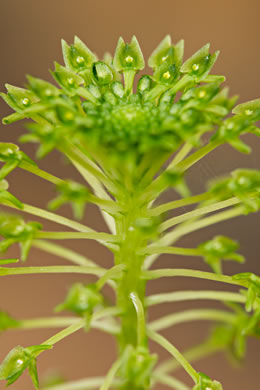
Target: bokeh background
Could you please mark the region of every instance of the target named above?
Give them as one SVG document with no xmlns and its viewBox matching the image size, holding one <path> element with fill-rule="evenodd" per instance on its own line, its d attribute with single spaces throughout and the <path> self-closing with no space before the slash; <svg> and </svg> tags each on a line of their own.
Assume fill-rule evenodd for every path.
<svg viewBox="0 0 260 390">
<path fill-rule="evenodd" d="M 23 86 L 25 82 L 25 73 L 51 80 L 49 69 L 53 69 L 53 61 L 62 62 L 60 42 L 62 37 L 70 43 L 76 34 L 101 57 L 105 51 L 114 52 L 118 37 L 122 35 L 128 41 L 134 33 L 137 37 L 146 58 L 165 35 L 170 33 L 174 42 L 185 38 L 185 59 L 208 41 L 214 50 L 220 49 L 221 53 L 213 72 L 225 75 L 232 94 L 239 93 L 241 102 L 259 97 L 260 45 L 259 41 L 260 29 L 259 22 L 260 2 L 256 0 L 218 1 L 134 0 L 130 1 L 48 0 L 43 1 L 23 0 L 0 0 L 0 91 L 4 90 L 5 83 Z M 112 339 L 97 330 L 88 334 L 78 333 L 57 344 L 53 350 L 42 354 L 38 362 L 40 378 L 51 372 L 61 373 L 68 380 L 104 374 L 110 366 L 115 356 L 116 348 Z M 53 306 L 61 302 L 70 284 L 78 280 L 88 282 L 90 278 L 67 275 L 55 275 L 2 277 L 0 281 L 0 307 L 18 318 L 28 318 L 52 315 Z M 240 241 L 241 251 L 247 258 L 247 264 L 242 266 L 228 264 L 225 269 L 228 274 L 247 270 L 260 273 L 259 256 L 260 247 L 259 232 L 259 213 L 229 221 L 185 237 L 179 245 L 193 246 L 220 232 Z M 234 368 L 220 353 L 215 357 L 205 359 L 195 364 L 196 369 L 222 381 L 225 389 L 232 390 L 259 389 L 260 377 L 259 369 L 260 345 L 259 340 L 250 340 L 246 359 L 242 368 Z M 226 173 L 237 167 L 259 168 L 260 139 L 248 135 L 247 140 L 252 147 L 252 154 L 246 157 L 227 146 L 215 151 L 193 168 L 189 174 L 189 182 L 194 193 L 202 191 L 207 180 Z M 11 191 L 25 202 L 42 207 L 54 196 L 54 187 L 27 173 L 18 170 L 11 175 Z M 40 343 L 57 331 L 56 330 L 12 331 L 0 335 L 0 361 L 9 350 L 18 344 L 26 346 Z M 199 322 L 193 325 L 177 326 L 163 333 L 182 350 L 207 337 L 208 324 Z M 104 266 L 111 266 L 112 259 L 103 248 L 94 243 L 76 241 L 65 245 L 88 255 Z M 81 180 L 72 167 L 65 165 L 58 153 L 52 153 L 48 158 L 40 162 L 41 167 L 61 177 Z M 214 285 L 201 282 L 174 279 L 155 282 L 149 287 L 149 292 L 166 291 L 189 288 L 208 288 Z M 206 268 L 198 260 L 163 256 L 159 266 L 185 266 Z M 0 140 L 15 142 L 22 131 L 22 125 L 18 123 L 7 127 L 0 125 Z M 63 264 L 62 260 L 33 249 L 28 264 Z M 99 230 L 106 229 L 96 207 L 88 207 L 84 222 Z M 188 304 L 182 305 L 168 304 L 151 312 L 151 318 L 159 317 L 169 312 L 196 305 Z M 28 376 L 24 375 L 12 388 L 18 390 L 33 389 Z M 1 118 L 11 112 L 1 100 L 0 109 Z M 35 146 L 25 145 L 22 149 L 33 158 Z M 60 229 L 56 225 L 43 221 L 45 230 Z M 70 217 L 72 211 L 65 207 L 60 212 Z M 165 358 L 168 354 L 152 346 Z M 180 372 L 177 377 L 187 380 L 187 376 Z M 207 307 L 208 303 L 201 302 L 200 306 Z M 173 198 L 175 194 L 169 193 L 167 198 Z M 14 249 L 12 255 L 19 253 Z M 5 387 L 1 381 L 0 388 Z M 222 288 L 217 285 L 213 288 Z"/>
</svg>

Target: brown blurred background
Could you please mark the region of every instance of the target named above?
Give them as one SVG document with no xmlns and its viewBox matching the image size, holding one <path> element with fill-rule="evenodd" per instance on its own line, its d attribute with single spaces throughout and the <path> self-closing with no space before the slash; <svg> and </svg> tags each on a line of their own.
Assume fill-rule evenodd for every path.
<svg viewBox="0 0 260 390">
<path fill-rule="evenodd" d="M 0 0 L 0 91 L 4 90 L 5 82 L 23 87 L 26 73 L 50 80 L 48 69 L 53 68 L 53 61 L 62 62 L 60 43 L 61 37 L 71 43 L 76 34 L 101 57 L 105 51 L 114 51 L 119 35 L 129 40 L 133 34 L 137 36 L 146 58 L 163 37 L 170 33 L 174 42 L 185 38 L 185 58 L 206 43 L 211 41 L 212 49 L 220 49 L 221 53 L 213 73 L 225 74 L 232 93 L 239 93 L 241 102 L 259 97 L 259 75 L 260 61 L 259 24 L 260 2 L 256 0 L 218 1 L 135 0 L 127 1 L 49 0 L 42 1 L 24 0 Z M 90 335 L 80 332 L 57 344 L 53 350 L 42 354 L 38 364 L 41 379 L 47 372 L 58 371 L 69 380 L 104 374 L 110 366 L 114 358 L 116 349 L 113 340 L 100 332 L 92 331 Z M 78 280 L 86 282 L 89 278 L 70 275 L 62 276 L 19 276 L 0 278 L 0 307 L 18 318 L 26 318 L 51 315 L 53 306 L 61 302 L 70 284 Z M 226 222 L 184 238 L 180 245 L 193 246 L 220 232 L 240 241 L 241 251 L 247 258 L 247 264 L 242 266 L 226 265 L 227 274 L 248 270 L 260 273 L 259 256 L 260 247 L 259 232 L 259 214 Z M 250 340 L 245 365 L 238 369 L 233 367 L 220 355 L 195 364 L 196 369 L 222 381 L 226 390 L 258 390 L 260 381 L 259 365 L 260 353 L 260 341 Z M 250 156 L 242 155 L 228 147 L 216 151 L 194 167 L 189 175 L 189 182 L 194 193 L 202 191 L 207 180 L 239 167 L 259 168 L 260 139 L 248 136 L 247 140 L 254 150 Z M 25 202 L 43 207 L 54 195 L 53 186 L 18 170 L 10 176 L 11 191 Z M 18 344 L 25 346 L 41 343 L 57 330 L 10 332 L 0 335 L 0 361 L 9 350 Z M 163 333 L 181 349 L 186 348 L 206 337 L 208 324 L 198 323 L 194 325 L 177 326 Z M 40 162 L 41 167 L 61 177 L 81 180 L 72 167 L 64 165 L 60 156 L 53 152 L 48 158 Z M 110 266 L 112 260 L 104 249 L 90 242 L 68 242 L 68 246 L 88 255 L 104 266 Z M 169 291 L 173 289 L 223 287 L 206 283 L 175 279 L 156 283 L 149 287 L 149 292 Z M 16 142 L 23 126 L 19 123 L 5 127 L 1 125 L 0 140 Z M 61 260 L 32 249 L 28 264 L 63 264 Z M 202 267 L 200 260 L 187 260 L 164 256 L 160 266 L 183 266 L 182 261 L 189 267 Z M 85 222 L 99 230 L 105 229 L 98 211 L 88 206 Z M 189 303 L 181 306 L 169 304 L 152 312 L 151 317 L 158 317 L 170 311 L 196 306 Z M 24 375 L 12 388 L 18 390 L 33 389 L 28 377 Z M 0 109 L 1 118 L 11 112 L 1 100 Z M 30 145 L 24 145 L 23 150 L 33 157 L 35 149 Z M 43 221 L 45 230 L 60 229 L 55 225 Z M 71 216 L 71 210 L 65 207 L 60 211 L 65 215 Z M 164 359 L 168 356 L 164 351 L 159 351 Z M 186 380 L 187 376 L 181 373 L 179 377 Z M 0 390 L 5 385 L 1 381 Z M 205 308 L 209 303 L 201 304 Z M 13 249 L 12 255 L 18 253 Z"/>
</svg>

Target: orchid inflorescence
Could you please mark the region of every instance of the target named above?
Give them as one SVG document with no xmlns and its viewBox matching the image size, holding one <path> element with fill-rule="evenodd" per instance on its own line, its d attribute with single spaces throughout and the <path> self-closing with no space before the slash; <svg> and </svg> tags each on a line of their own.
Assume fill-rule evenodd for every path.
<svg viewBox="0 0 260 390">
<path fill-rule="evenodd" d="M 221 383 L 194 369 L 190 362 L 220 350 L 228 352 L 234 359 L 241 360 L 245 354 L 248 336 L 260 337 L 260 277 L 249 272 L 228 276 L 223 273 L 223 261 L 232 260 L 241 263 L 246 259 L 237 252 L 239 245 L 234 239 L 219 235 L 192 248 L 174 246 L 178 239 L 189 233 L 225 220 L 258 211 L 260 207 L 260 171 L 251 169 L 238 169 L 225 177 L 210 181 L 205 192 L 193 196 L 185 180 L 186 171 L 217 147 L 227 143 L 242 153 L 250 153 L 250 148 L 240 137 L 248 132 L 260 137 L 260 131 L 256 124 L 260 117 L 260 99 L 236 105 L 237 97 L 229 97 L 227 87 L 222 87 L 225 77 L 209 74 L 220 52 L 211 53 L 208 43 L 183 63 L 184 41 L 174 44 L 167 35 L 147 60 L 152 73 L 142 75 L 135 84 L 137 73 L 145 68 L 144 58 L 136 37 L 127 43 L 120 37 L 114 56 L 106 53 L 102 61 L 76 36 L 73 45 L 61 41 L 65 66 L 56 63 L 52 73 L 57 85 L 29 75 L 26 89 L 6 84 L 7 93 L 1 93 L 2 98 L 15 112 L 4 118 L 3 123 L 8 124 L 24 119 L 31 119 L 26 125 L 28 132 L 20 137 L 20 141 L 38 143 L 37 157 L 42 158 L 55 149 L 62 153 L 86 180 L 85 184 L 61 178 L 43 170 L 15 144 L 0 142 L 0 204 L 67 227 L 68 231 L 48 232 L 39 222 L 27 221 L 19 214 L 0 212 L 1 253 L 18 242 L 21 248 L 21 261 L 26 262 L 32 246 L 70 261 L 73 265 L 33 267 L 6 265 L 19 262 L 19 259 L 0 259 L 0 275 L 51 273 L 76 273 L 97 276 L 97 282 L 89 284 L 74 283 L 63 301 L 53 309 L 57 312 L 70 311 L 71 317 L 58 316 L 40 319 L 16 319 L 4 311 L 0 312 L 0 330 L 55 326 L 65 328 L 37 346 L 16 346 L 8 354 L 0 366 L 0 379 L 12 385 L 27 368 L 35 388 L 39 388 L 36 357 L 67 336 L 83 328 L 87 332 L 95 328 L 113 335 L 118 340 L 118 357 L 105 377 L 93 378 L 56 385 L 49 384 L 49 390 L 109 388 L 144 390 L 161 383 L 178 390 L 192 389 L 171 374 L 181 365 L 193 380 L 192 390 L 222 390 Z M 17 167 L 51 182 L 56 187 L 57 197 L 48 203 L 48 211 L 25 203 L 9 191 L 7 177 Z M 239 286 L 238 292 L 207 290 L 186 290 L 146 296 L 146 283 L 154 279 L 174 276 L 191 277 Z M 202 344 L 182 353 L 159 332 L 166 328 L 192 320 L 211 320 L 214 326 L 207 339 Z M 68 239 L 94 239 L 114 254 L 114 265 L 109 269 L 100 266 L 86 256 L 50 241 Z M 227 310 L 198 308 L 174 313 L 150 322 L 148 320 L 149 307 L 166 302 L 188 301 L 197 299 L 222 301 Z M 150 269 L 159 255 L 164 253 L 202 258 L 209 268 L 208 272 L 189 269 Z M 99 232 L 79 222 L 85 214 L 85 208 L 88 203 L 97 205 L 111 232 Z M 158 355 L 150 352 L 149 340 L 153 340 L 168 351 L 173 358 L 158 364 Z M 55 211 L 67 203 L 71 204 L 75 219 L 66 218 Z M 163 202 L 161 195 L 172 187 L 180 198 L 169 202 Z M 169 212 L 187 205 L 197 205 L 194 209 L 172 217 L 167 216 Z M 106 298 L 102 290 L 106 283 L 114 291 L 115 299 L 113 303 Z"/>
</svg>

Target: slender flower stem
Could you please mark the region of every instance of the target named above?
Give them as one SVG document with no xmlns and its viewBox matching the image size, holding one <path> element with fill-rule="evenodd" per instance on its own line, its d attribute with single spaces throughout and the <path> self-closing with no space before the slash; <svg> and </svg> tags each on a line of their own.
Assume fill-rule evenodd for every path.
<svg viewBox="0 0 260 390">
<path fill-rule="evenodd" d="M 52 232 L 40 231 L 36 233 L 36 238 L 41 239 L 61 240 L 74 239 L 84 239 L 95 240 L 101 243 L 106 242 L 112 242 L 118 240 L 116 239 L 118 238 L 111 234 L 100 232 Z"/>
<path fill-rule="evenodd" d="M 173 168 L 183 160 L 192 149 L 193 147 L 191 144 L 186 142 L 183 146 L 178 152 L 173 159 L 172 162 L 168 165 L 167 170 L 169 170 Z"/>
<path fill-rule="evenodd" d="M 158 246 L 153 246 L 151 245 L 146 248 L 142 249 L 142 251 L 140 251 L 140 254 L 146 254 L 144 255 L 153 254 L 172 254 L 188 256 L 202 256 L 202 254 L 200 250 L 196 248 L 184 248 L 178 247 Z"/>
<path fill-rule="evenodd" d="M 41 344 L 45 345 L 53 345 L 65 338 L 81 329 L 85 326 L 85 320 L 81 320 L 83 319 L 79 320 L 74 324 L 71 325 L 53 336 L 48 339 Z"/>
<path fill-rule="evenodd" d="M 198 379 L 198 375 L 196 371 L 179 351 L 176 347 L 171 344 L 166 338 L 161 335 L 150 329 L 148 329 L 148 336 L 154 341 L 160 345 L 165 349 L 178 361 L 193 380 L 196 383 Z"/>
<path fill-rule="evenodd" d="M 194 321 L 200 321 L 204 320 L 209 321 L 215 321 L 227 323 L 232 323 L 236 320 L 236 316 L 232 313 L 227 311 L 212 309 L 193 309 L 175 313 L 174 313 L 158 319 L 159 320 L 155 320 L 148 325 L 148 329 L 154 331 L 160 331 L 167 328 L 180 324 L 187 322 Z"/>
<path fill-rule="evenodd" d="M 207 290 L 201 291 L 192 290 L 188 291 L 178 291 L 169 293 L 165 293 L 152 295 L 146 298 L 145 303 L 146 306 L 151 306 L 168 302 L 178 302 L 190 300 L 213 300 L 228 301 L 242 303 L 246 303 L 246 297 L 239 293 L 237 293 L 222 291 Z"/>
<path fill-rule="evenodd" d="M 241 202 L 237 197 L 233 197 L 233 198 L 226 200 L 218 202 L 214 204 L 191 211 L 175 217 L 169 219 L 162 223 L 160 229 L 162 231 L 166 230 L 171 227 L 175 225 L 195 217 L 201 216 L 221 209 L 235 205 Z"/>
<path fill-rule="evenodd" d="M 218 351 L 223 349 L 223 347 L 218 347 L 217 345 L 213 345 L 207 339 L 207 341 L 203 343 L 191 348 L 184 352 L 183 353 L 183 354 L 188 361 L 192 362 L 209 356 Z M 180 365 L 178 361 L 170 359 L 168 359 L 160 364 L 156 369 L 155 372 L 159 377 L 161 374 L 165 374 L 169 372 L 173 372 L 177 369 L 178 369 Z"/>
<path fill-rule="evenodd" d="M 156 382 L 161 383 L 170 387 L 176 390 L 190 390 L 190 387 L 189 387 L 179 380 L 173 377 L 163 374 L 154 374 L 153 377 L 156 381 Z"/>
<path fill-rule="evenodd" d="M 121 274 L 125 269 L 126 268 L 125 264 L 118 264 L 120 265 L 116 265 L 111 268 L 100 278 L 96 284 L 98 290 L 99 290 L 103 287 L 105 283 L 107 283 L 109 279 L 112 279 L 117 276 L 117 277 L 121 275 Z"/>
<path fill-rule="evenodd" d="M 131 299 L 136 311 L 137 317 L 137 343 L 140 347 L 146 344 L 146 322 L 144 310 L 142 303 L 138 296 L 135 292 L 131 292 L 130 295 L 130 299 Z"/>
<path fill-rule="evenodd" d="M 179 163 L 175 166 L 176 170 L 183 172 L 184 172 L 200 160 L 210 152 L 218 147 L 221 143 L 218 141 L 212 141 L 200 149 L 199 149 L 184 160 Z"/>
<path fill-rule="evenodd" d="M 99 180 L 98 181 L 94 175 L 90 173 L 78 163 L 70 157 L 70 159 L 73 164 L 80 173 L 82 176 L 89 184 L 93 189 L 95 194 L 99 197 L 103 199 L 111 200 L 111 198 L 105 190 Z M 113 217 L 109 214 L 102 210 L 101 209 L 101 213 L 107 225 L 112 233 L 115 234 L 116 232 L 115 225 L 115 221 Z M 92 163 L 91 159 L 88 163 Z"/>
<path fill-rule="evenodd" d="M 24 320 L 20 321 L 20 325 L 13 329 L 23 329 L 27 330 L 47 328 L 61 328 L 70 326 L 74 324 L 78 323 L 79 319 L 75 317 L 52 317 L 48 318 L 41 318 Z M 103 331 L 109 334 L 115 335 L 119 333 L 119 327 L 104 320 L 101 321 L 93 320 L 91 322 L 91 328 L 98 329 Z"/>
<path fill-rule="evenodd" d="M 148 210 L 148 214 L 152 216 L 157 216 L 167 211 L 175 209 L 181 207 L 201 202 L 209 199 L 212 198 L 212 194 L 208 192 L 206 192 L 201 194 L 173 201 L 162 204 L 156 207 L 152 208 Z"/>
<path fill-rule="evenodd" d="M 142 277 L 149 280 L 156 279 L 163 277 L 176 277 L 174 276 L 190 277 L 221 282 L 239 286 L 247 287 L 246 283 L 242 281 L 235 280 L 230 276 L 201 271 L 197 270 L 185 269 L 156 269 L 158 270 L 144 271 L 143 270 Z"/>
<path fill-rule="evenodd" d="M 101 386 L 105 379 L 105 377 L 94 377 L 92 378 L 82 379 L 80 380 L 68 382 L 69 383 L 60 384 L 44 388 L 41 390 L 92 390 L 97 388 Z"/>
<path fill-rule="evenodd" d="M 119 370 L 121 363 L 122 365 L 122 360 L 120 357 L 119 359 L 115 361 L 109 370 L 107 375 L 103 383 L 100 387 L 100 390 L 108 390 L 113 383 L 115 377 L 118 370 Z"/>
<path fill-rule="evenodd" d="M 38 274 L 61 273 L 74 273 L 94 275 L 98 276 L 102 276 L 106 271 L 106 269 L 99 267 L 72 266 L 41 266 L 37 267 L 19 267 L 15 268 L 15 267 L 10 268 L 6 267 L 0 267 L 0 276 L 14 275 L 31 274 Z"/>
<path fill-rule="evenodd" d="M 37 176 L 41 177 L 41 178 L 54 184 L 57 185 L 61 184 L 64 180 L 61 179 L 45 171 L 38 168 L 38 167 L 28 163 L 26 161 L 22 161 L 19 165 L 19 168 L 23 168 L 22 169 L 34 174 Z"/>
<path fill-rule="evenodd" d="M 40 208 L 26 204 L 23 204 L 23 209 L 18 211 L 20 211 L 33 215 L 37 216 L 42 218 L 73 229 L 77 231 L 84 232 L 94 232 L 94 230 L 78 222 L 69 219 L 55 213 L 50 212 Z M 13 204 L 9 204 L 5 206 L 16 208 Z"/>
<path fill-rule="evenodd" d="M 34 240 L 32 244 L 32 246 L 33 246 L 46 252 L 57 256 L 70 261 L 78 265 L 87 266 L 97 266 L 96 263 L 84 256 L 72 250 L 59 245 L 55 244 L 54 243 L 42 240 Z"/>
<path fill-rule="evenodd" d="M 242 206 L 238 206 L 233 209 L 218 213 L 200 220 L 195 221 L 189 224 L 185 223 L 181 225 L 173 230 L 165 234 L 157 243 L 158 246 L 167 246 L 174 243 L 180 238 L 185 235 L 189 233 L 211 225 L 239 216 L 244 215 L 244 209 Z M 145 259 L 143 268 L 146 269 L 150 268 L 151 266 L 157 258 L 159 254 L 153 254 Z"/>
<path fill-rule="evenodd" d="M 72 159 L 79 164 L 98 179 L 107 189 L 113 193 L 115 192 L 115 187 L 112 181 L 108 179 L 104 173 L 98 168 L 94 166 L 93 162 L 90 163 L 88 158 L 76 147 L 68 142 L 64 142 L 60 148 L 59 148 L 61 152 L 65 154 L 70 159 Z"/>
<path fill-rule="evenodd" d="M 243 215 L 244 211 L 243 207 L 238 206 L 238 207 L 222 212 L 213 215 L 205 218 L 183 226 L 167 233 L 165 235 L 158 243 L 167 244 L 174 242 L 181 237 L 187 234 L 192 232 L 214 224 L 242 215 Z"/>
</svg>

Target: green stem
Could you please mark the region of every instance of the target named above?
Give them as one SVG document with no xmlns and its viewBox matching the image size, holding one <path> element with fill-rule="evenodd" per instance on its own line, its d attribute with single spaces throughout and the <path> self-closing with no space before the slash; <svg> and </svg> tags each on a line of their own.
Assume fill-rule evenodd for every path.
<svg viewBox="0 0 260 390">
<path fill-rule="evenodd" d="M 34 215 L 42 218 L 59 224 L 81 232 L 94 232 L 94 230 L 78 222 L 69 219 L 59 215 L 55 213 L 50 212 L 43 209 L 26 204 L 23 204 L 23 209 L 18 211 L 20 211 Z M 6 206 L 18 209 L 12 204 L 6 204 Z"/>
<path fill-rule="evenodd" d="M 146 298 L 145 303 L 146 306 L 151 306 L 163 303 L 170 302 L 180 302 L 190 300 L 200 300 L 198 299 L 206 300 L 229 301 L 234 302 L 245 303 L 246 302 L 246 298 L 244 295 L 237 293 L 222 291 L 217 291 L 207 290 L 201 291 L 191 290 L 189 291 L 179 291 L 175 292 L 158 294 L 152 295 Z"/>
<path fill-rule="evenodd" d="M 193 147 L 192 145 L 186 142 L 178 152 L 175 156 L 171 162 L 168 166 L 166 170 L 169 170 L 173 168 L 184 159 L 189 152 L 190 152 Z"/>
<path fill-rule="evenodd" d="M 78 163 L 73 159 L 69 157 L 72 163 L 80 173 L 82 176 L 89 184 L 93 189 L 94 193 L 99 197 L 103 199 L 111 200 L 110 196 L 107 193 L 103 187 L 99 180 L 96 179 L 96 177 L 84 168 Z M 115 222 L 113 217 L 109 214 L 102 210 L 101 209 L 101 213 L 110 230 L 114 235 L 115 233 Z M 95 165 L 90 159 L 88 163 Z"/>
<path fill-rule="evenodd" d="M 15 327 L 14 329 L 20 328 L 18 329 L 30 330 L 35 329 L 67 327 L 72 325 L 78 323 L 79 319 L 75 317 L 51 317 L 49 318 L 41 318 L 24 320 L 20 321 L 19 326 Z M 101 321 L 93 320 L 91 322 L 91 328 L 101 330 L 109 334 L 116 335 L 119 333 L 119 327 L 104 320 Z"/>
<path fill-rule="evenodd" d="M 221 209 L 232 206 L 241 202 L 239 198 L 235 197 L 233 197 L 233 198 L 215 203 L 208 206 L 202 207 L 198 209 L 185 213 L 176 217 L 171 218 L 167 220 L 161 224 L 160 229 L 162 231 L 166 230 L 171 227 L 175 225 L 195 217 L 201 216 Z"/>
<path fill-rule="evenodd" d="M 198 375 L 196 371 L 179 351 L 176 347 L 171 344 L 166 338 L 150 329 L 148 329 L 148 336 L 154 341 L 160 345 L 165 349 L 180 363 L 187 373 L 188 373 L 195 383 L 197 383 L 198 377 Z"/>
<path fill-rule="evenodd" d="M 211 355 L 216 352 L 222 349 L 222 347 L 215 346 L 213 345 L 208 341 L 207 341 L 202 344 L 200 344 L 187 350 L 183 354 L 188 361 L 192 362 Z M 159 377 L 161 374 L 165 374 L 169 372 L 173 372 L 180 367 L 179 362 L 175 360 L 170 359 L 163 362 L 156 368 L 155 372 Z"/>
<path fill-rule="evenodd" d="M 130 300 L 131 298 L 133 304 L 136 311 L 137 319 L 137 345 L 142 346 L 146 345 L 146 325 L 145 314 L 143 306 L 141 301 L 138 296 L 135 292 L 131 292 L 130 295 Z"/>
<path fill-rule="evenodd" d="M 50 182 L 56 185 L 62 184 L 64 180 L 61 179 L 45 171 L 38 168 L 38 167 L 28 163 L 26 161 L 22 161 L 19 165 L 19 168 L 21 168 L 42 178 L 45 180 Z"/>
<path fill-rule="evenodd" d="M 119 370 L 121 363 L 122 365 L 122 360 L 120 357 L 119 359 L 115 361 L 109 370 L 107 375 L 103 383 L 100 388 L 100 390 L 108 390 L 113 383 L 115 377 L 118 370 Z"/>
<path fill-rule="evenodd" d="M 160 331 L 167 328 L 180 324 L 193 321 L 200 321 L 204 320 L 209 321 L 215 321 L 227 323 L 232 323 L 236 320 L 236 316 L 234 314 L 227 311 L 212 309 L 192 309 L 176 313 L 174 313 L 158 319 L 159 320 L 155 320 L 148 325 L 148 329 L 154 331 Z"/>
<path fill-rule="evenodd" d="M 242 281 L 235 280 L 230 276 L 201 271 L 197 270 L 185 269 L 156 269 L 158 270 L 147 271 L 143 271 L 142 277 L 149 280 L 156 279 L 163 277 L 176 277 L 174 276 L 190 277 L 221 282 L 239 286 L 247 287 L 246 283 Z"/>
<path fill-rule="evenodd" d="M 200 250 L 196 248 L 187 248 L 175 247 L 159 246 L 155 246 L 151 245 L 143 249 L 140 253 L 145 255 L 152 254 L 172 254 L 188 256 L 200 256 L 202 255 Z"/>
<path fill-rule="evenodd" d="M 101 276 L 106 272 L 106 269 L 99 267 L 72 266 L 40 266 L 38 267 L 19 267 L 15 268 L 15 267 L 10 268 L 6 267 L 0 267 L 0 276 L 14 275 L 31 274 L 38 274 L 61 273 L 75 273 L 92 275 Z"/>
<path fill-rule="evenodd" d="M 179 172 L 184 172 L 205 156 L 210 152 L 220 145 L 220 142 L 218 141 L 211 141 L 211 142 L 198 150 L 192 154 L 184 160 L 179 163 L 175 166 L 176 170 L 181 171 Z"/>
<path fill-rule="evenodd" d="M 42 389 L 45 390 L 92 390 L 97 388 L 101 386 L 105 379 L 105 377 L 95 377 L 91 378 L 83 379 L 80 380 L 68 382 L 69 383 L 60 384 L 44 388 Z"/>
<path fill-rule="evenodd" d="M 176 390 L 190 390 L 190 387 L 189 387 L 179 380 L 173 377 L 163 374 L 154 374 L 154 376 L 153 376 L 156 381 L 156 382 L 161 383 L 170 387 Z"/>
<path fill-rule="evenodd" d="M 157 216 L 167 211 L 175 209 L 181 207 L 201 202 L 209 199 L 213 196 L 210 192 L 206 192 L 201 194 L 186 198 L 162 204 L 149 210 L 148 209 L 148 214 L 152 216 Z"/>
<path fill-rule="evenodd" d="M 96 284 L 98 290 L 102 289 L 106 282 L 107 283 L 109 279 L 113 279 L 116 276 L 120 276 L 122 273 L 126 268 L 125 264 L 118 264 L 120 265 L 116 265 L 111 268 L 100 278 Z"/>
<path fill-rule="evenodd" d="M 57 256 L 70 261 L 78 265 L 87 266 L 97 266 L 93 261 L 82 255 L 69 249 L 64 247 L 47 241 L 41 240 L 34 240 L 32 244 L 32 246 L 33 246 L 46 252 Z"/>
<path fill-rule="evenodd" d="M 208 217 L 180 227 L 168 233 L 161 239 L 159 243 L 166 244 L 166 245 L 170 243 L 174 242 L 181 237 L 189 233 L 211 225 L 242 215 L 243 215 L 244 211 L 243 207 L 238 206 L 238 207 L 219 213 L 213 215 Z"/>
<path fill-rule="evenodd" d="M 112 242 L 117 240 L 117 239 L 114 235 L 106 233 L 98 232 L 54 232 L 40 231 L 36 233 L 36 238 L 43 239 L 65 240 L 70 239 L 90 239 L 95 240 L 100 242 L 105 241 Z"/>
<path fill-rule="evenodd" d="M 195 221 L 189 224 L 187 223 L 182 225 L 167 233 L 157 242 L 158 246 L 167 246 L 174 243 L 181 237 L 189 233 L 214 224 L 226 220 L 239 216 L 244 214 L 244 208 L 239 206 L 235 208 L 222 212 L 216 214 L 208 217 L 201 220 Z M 154 254 L 146 258 L 144 265 L 144 269 L 149 269 L 158 256 L 158 254 Z"/>
<path fill-rule="evenodd" d="M 70 325 L 70 326 L 51 337 L 42 343 L 44 345 L 53 345 L 65 338 L 81 329 L 85 326 L 85 320 L 81 320 L 83 319 L 79 320 L 74 324 Z"/>
<path fill-rule="evenodd" d="M 116 189 L 114 185 L 111 180 L 107 178 L 105 174 L 98 168 L 94 166 L 93 162 L 90 163 L 90 161 L 78 148 L 66 141 L 59 147 L 60 151 L 66 155 L 69 159 L 73 159 L 73 160 L 84 168 L 90 173 L 98 179 L 111 193 L 115 193 Z"/>
</svg>

